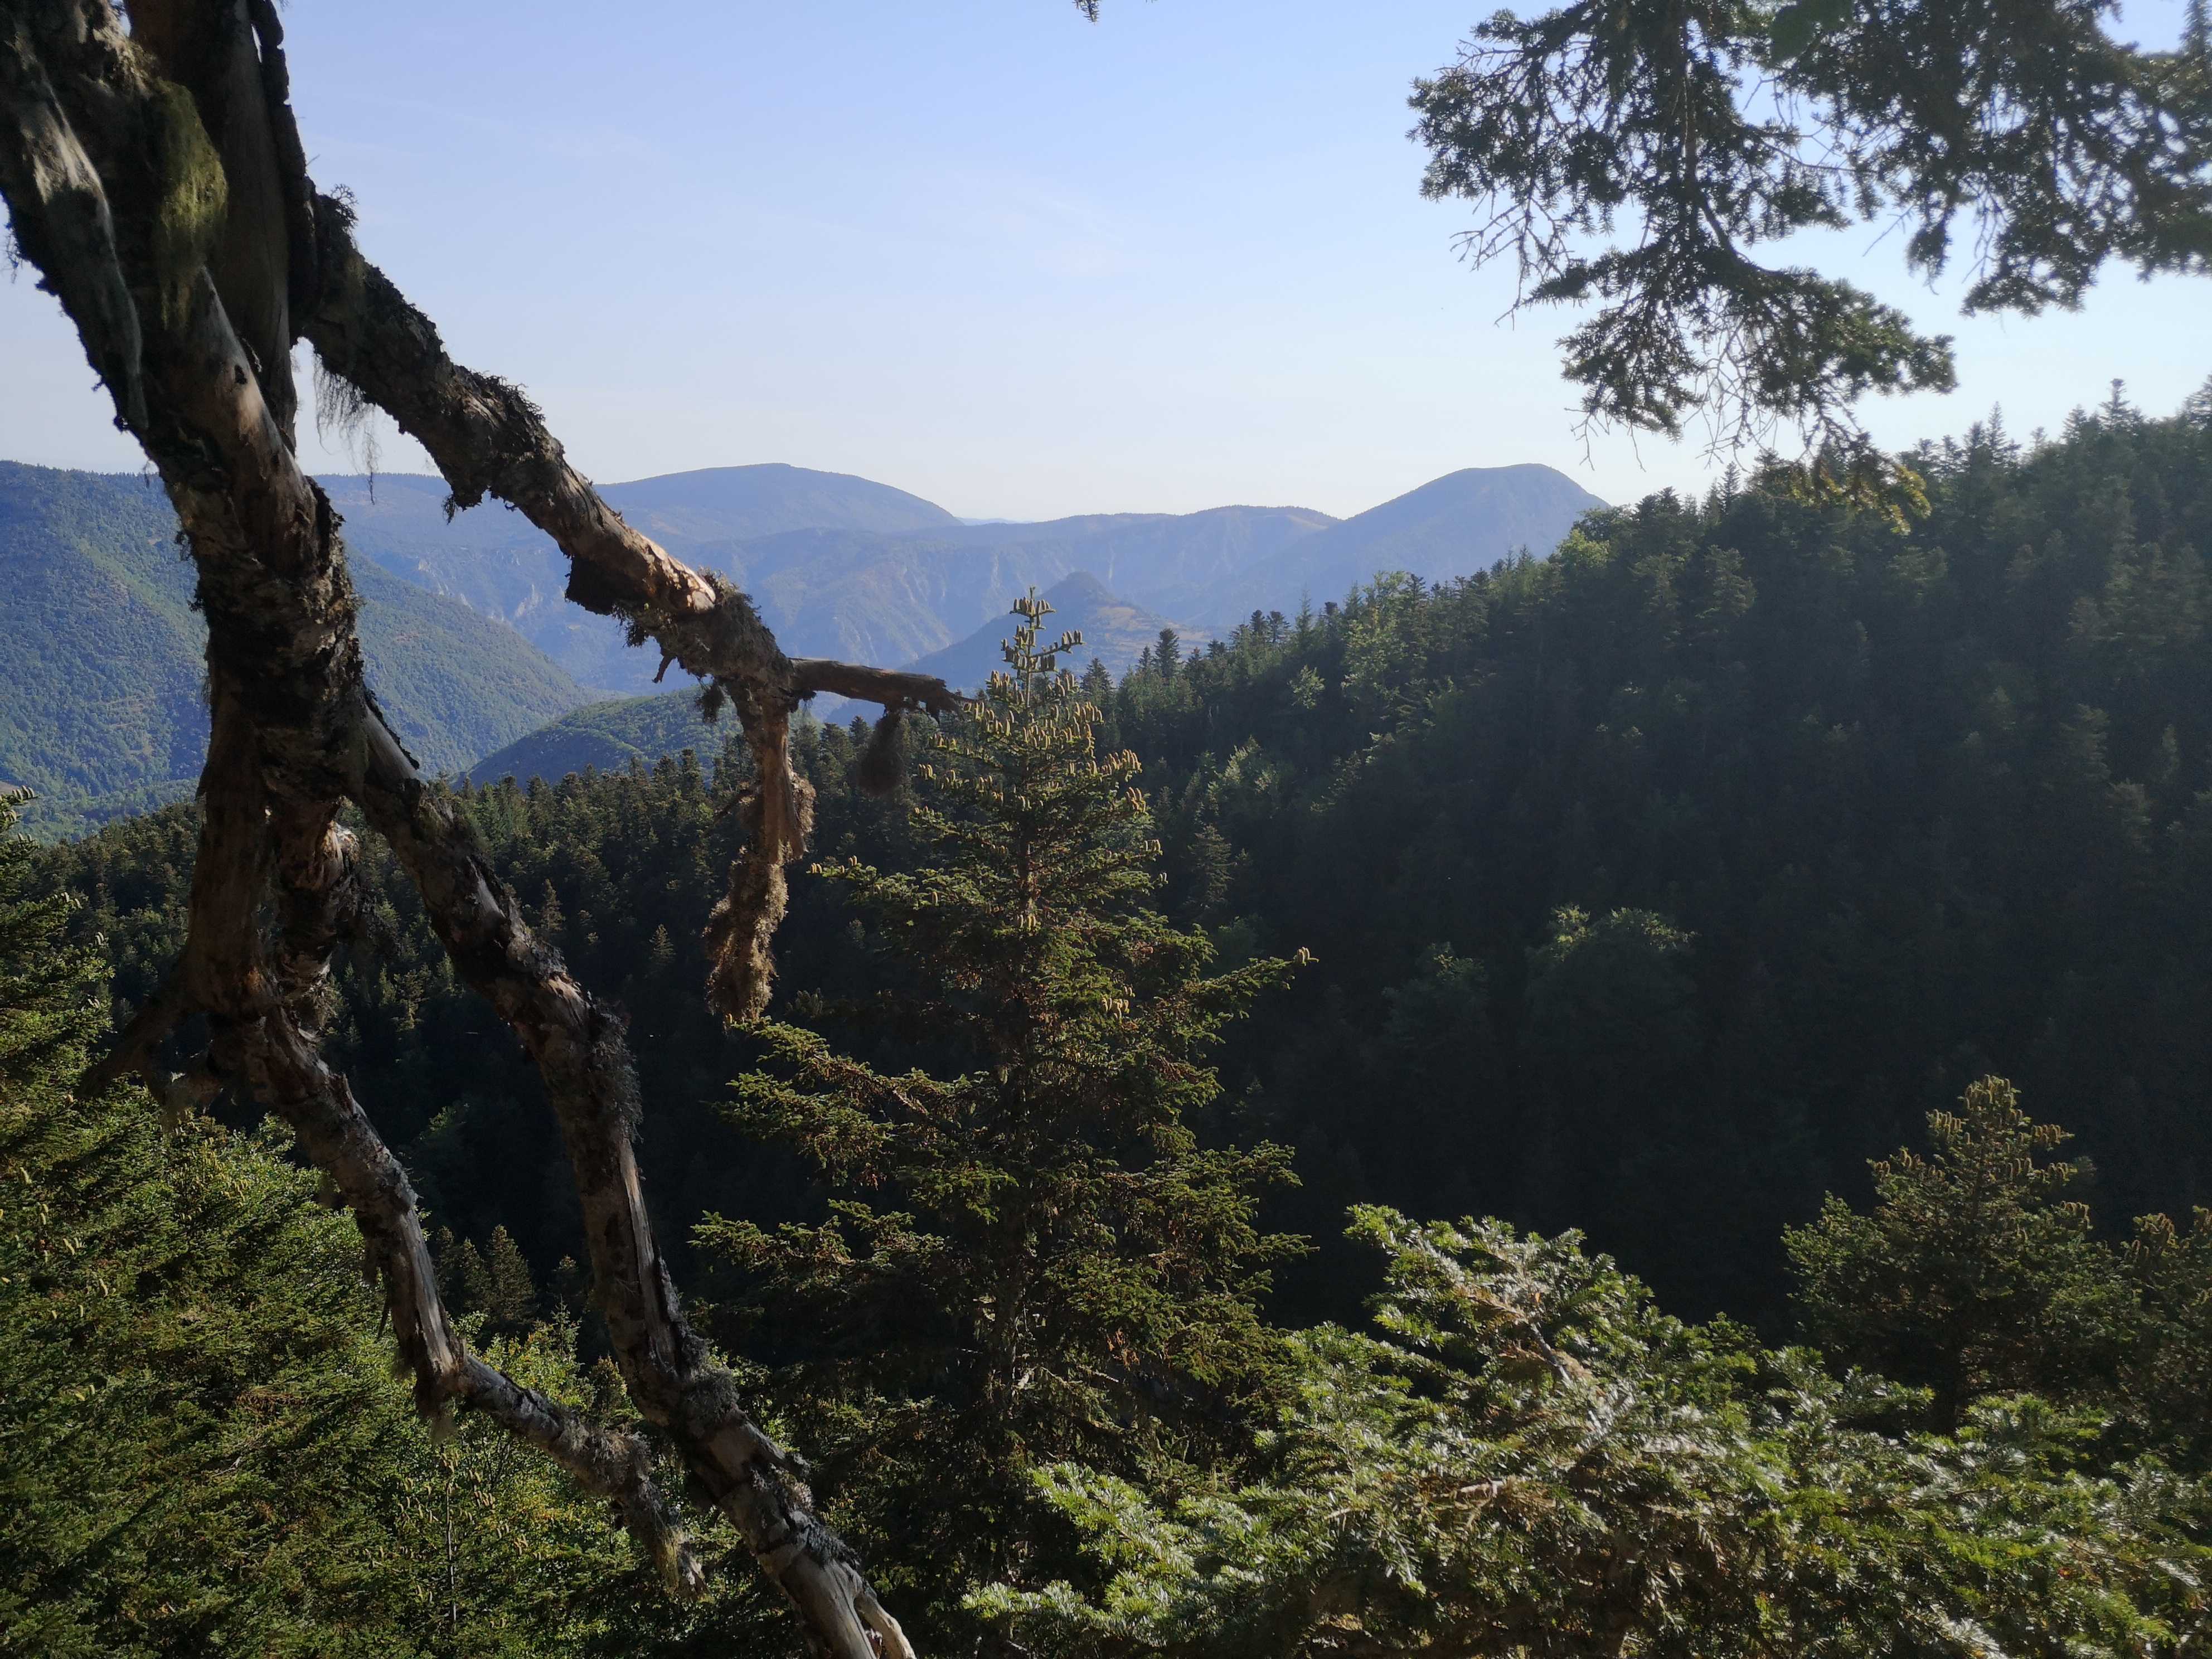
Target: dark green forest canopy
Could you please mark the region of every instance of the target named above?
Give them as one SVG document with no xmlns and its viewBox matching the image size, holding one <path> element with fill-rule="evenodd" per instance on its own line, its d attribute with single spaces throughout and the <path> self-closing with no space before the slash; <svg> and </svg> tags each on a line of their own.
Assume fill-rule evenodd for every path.
<svg viewBox="0 0 2212 1659">
<path fill-rule="evenodd" d="M 1908 457 L 1931 481 L 1929 516 L 1909 526 L 1749 483 L 1594 516 L 1560 552 L 1435 591 L 1389 580 L 1302 619 L 1265 616 L 1175 668 L 1107 685 L 1102 750 L 1134 749 L 1166 848 L 1171 910 L 1208 930 L 1226 960 L 1310 947 L 1318 961 L 1226 1040 L 1227 1100 L 1200 1121 L 1208 1136 L 1292 1143 L 1304 1186 L 1270 1220 L 1329 1242 L 1346 1202 L 1382 1200 L 1417 1215 L 1493 1213 L 1547 1230 L 1579 1224 L 1682 1309 L 1779 1317 L 1782 1226 L 1804 1220 L 1983 1071 L 2003 1071 L 2080 1139 L 2101 1225 L 2212 1200 L 2212 653 L 2203 550 L 2212 546 L 2212 397 L 2170 418 L 2145 418 L 2117 398 L 2052 441 L 2021 447 L 1994 423 Z M 755 1058 L 697 1007 L 698 929 L 732 850 L 736 772 L 674 760 L 655 769 L 471 791 L 469 808 L 496 863 L 573 963 L 629 1009 L 651 1109 L 641 1153 L 672 1235 L 708 1210 L 769 1224 L 815 1213 L 800 1170 L 741 1141 L 717 1110 L 727 1083 Z M 543 1274 L 575 1244 L 534 1080 L 505 1034 L 451 978 L 405 885 L 373 856 L 380 921 L 346 967 L 333 1047 L 419 1177 L 437 1220 L 479 1242 L 505 1224 Z M 143 998 L 173 948 L 190 846 L 187 810 L 173 808 L 52 854 L 111 943 L 124 999 Z M 915 867 L 903 805 L 854 789 L 855 735 L 830 727 L 804 738 L 804 764 L 821 793 L 819 856 Z M 836 995 L 885 983 L 833 886 L 801 878 L 780 950 L 787 988 Z M 1350 1310 L 1365 1283 L 1356 1258 L 1328 1245 L 1278 1281 L 1283 1311 Z"/>
<path fill-rule="evenodd" d="M 1826 1353 L 1763 1349 L 1729 1321 L 1686 1326 L 1579 1239 L 1362 1209 L 1352 1233 L 1386 1261 L 1364 1327 L 1266 1333 L 1213 1276 L 1251 1243 L 1236 1167 L 1175 1134 L 1152 1163 L 1088 1162 L 1092 1194 L 1227 1179 L 1227 1256 L 1158 1210 L 1170 1231 L 1034 1227 L 1001 1197 L 1067 1191 L 1066 1154 L 1006 1128 L 1045 1126 L 1118 1018 L 1143 1034 L 1119 1071 L 1165 1070 L 1164 1088 L 1068 1103 L 1086 1131 L 1174 1127 L 1170 1094 L 1195 1104 L 1212 1085 L 1178 1059 L 1200 1004 L 1222 1013 L 1282 963 L 1193 984 L 1205 942 L 1137 910 L 1061 902 L 1150 863 L 1123 757 L 1035 802 L 1041 823 L 1088 792 L 1109 861 L 1066 860 L 1036 896 L 1051 914 L 1025 975 L 968 947 L 1019 929 L 1023 907 L 974 906 L 1006 873 L 969 858 L 911 877 L 853 870 L 856 887 L 944 923 L 954 990 L 987 1045 L 1045 1064 L 994 1111 L 988 1073 L 915 1095 L 910 1115 L 875 1097 L 925 1080 L 877 1074 L 786 1027 L 803 1074 L 748 1091 L 817 1151 L 889 1151 L 946 1236 L 904 1233 L 914 1217 L 849 1207 L 830 1229 L 785 1231 L 786 1263 L 837 1303 L 828 1327 L 781 1326 L 805 1379 L 790 1407 L 845 1444 L 823 1474 L 848 1519 L 893 1523 L 933 1652 L 1322 1659 L 1354 1635 L 1381 1650 L 1612 1655 L 2181 1654 L 2204 1632 L 2212 1218 L 2148 1218 L 2125 1250 L 2096 1240 L 2067 1194 L 2083 1171 L 1993 1077 L 1929 1121 L 1930 1158 L 1903 1151 L 1876 1167 L 1876 1206 L 1837 1204 L 1790 1238 L 1802 1309 Z M 210 1652 L 540 1658 L 789 1653 L 783 1615 L 749 1578 L 675 1601 L 593 1504 L 483 1423 L 428 1434 L 387 1376 L 344 1220 L 319 1208 L 274 1131 L 254 1146 L 194 1115 L 166 1121 L 134 1088 L 85 1099 L 70 1087 L 100 1024 L 97 963 L 57 938 L 67 916 L 0 814 L 0 1650 L 45 1655 Z M 441 1275 L 470 1335 L 520 1379 L 600 1412 L 620 1409 L 611 1365 L 576 1364 L 573 1263 L 543 1296 L 506 1231 L 483 1250 L 441 1233 Z M 1008 1334 L 993 1267 L 1035 1269 L 1066 1299 L 1006 1369 L 939 1346 L 947 1323 Z M 1072 1041 L 994 1018 L 1005 992 L 1050 1008 L 1121 963 L 1164 996 L 1085 1007 Z M 1153 1364 L 1129 1370 L 1112 1338 L 1140 1333 Z M 1164 1439 L 1151 1421 L 1164 1407 L 1202 1431 Z M 1265 1355 L 1270 1385 L 1255 1399 L 1236 1379 Z M 874 1240 L 850 1255 L 831 1237 L 846 1226 Z M 932 1460 L 910 1429 L 961 1454 Z"/>
<path fill-rule="evenodd" d="M 2208 965 L 2212 957 L 2212 656 L 2203 550 L 2212 544 L 2212 395 L 2169 420 L 2145 420 L 2119 399 L 2025 450 L 1995 423 L 1906 457 L 1932 481 L 1929 514 L 1909 529 L 1753 484 L 1592 516 L 1558 553 L 1434 592 L 1388 581 L 1318 618 L 1256 618 L 1231 649 L 1119 690 L 1111 737 L 1144 754 L 1187 903 L 1267 949 L 1306 944 L 1321 959 L 1279 1011 L 1260 1015 L 1252 1063 L 1279 1136 L 1298 1142 L 1316 1232 L 1346 1198 L 1387 1197 L 1422 1214 L 1498 1213 L 1548 1230 L 1583 1224 L 1680 1307 L 1766 1306 L 1773 1236 L 1984 1070 L 2005 1071 L 2081 1136 L 2106 1220 L 2205 1201 Z"/>
</svg>

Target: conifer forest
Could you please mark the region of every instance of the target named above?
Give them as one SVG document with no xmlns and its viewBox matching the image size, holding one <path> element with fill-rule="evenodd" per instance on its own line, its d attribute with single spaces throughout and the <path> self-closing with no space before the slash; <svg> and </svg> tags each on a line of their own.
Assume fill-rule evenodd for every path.
<svg viewBox="0 0 2212 1659">
<path fill-rule="evenodd" d="M 1776 243 L 1806 232 L 1893 225 L 1909 273 L 1972 266 L 1968 312 L 2066 311 L 2099 279 L 2212 276 L 2212 38 L 2196 0 L 2171 51 L 2127 45 L 2098 0 L 1592 0 L 1498 13 L 1412 92 L 1420 191 L 1474 215 L 1462 252 L 1516 271 L 1519 305 L 1571 308 L 1559 365 L 1593 429 L 1712 433 L 1711 482 L 1583 512 L 1562 539 L 1434 579 L 1400 569 L 1156 636 L 1115 667 L 1031 585 L 1007 593 L 989 678 L 956 684 L 951 648 L 884 662 L 799 655 L 703 538 L 657 538 L 587 481 L 518 384 L 469 366 L 371 253 L 374 210 L 315 173 L 269 0 L 0 0 L 0 182 L 15 263 L 70 331 L 174 523 L 182 589 L 151 608 L 206 669 L 157 736 L 199 770 L 189 799 L 131 770 L 157 737 L 129 699 L 0 713 L 0 729 L 111 794 L 40 819 L 34 791 L 0 788 L 0 1656 L 316 1659 L 2185 1659 L 2212 1641 L 2212 383 L 2170 408 L 2094 385 L 2061 428 L 2015 431 L 2000 410 L 1902 449 L 1860 426 L 1867 397 L 1949 389 L 1954 340 Z M 564 605 L 685 689 L 680 742 L 548 777 L 459 765 L 586 694 L 520 633 L 386 571 L 356 584 L 343 516 L 304 459 L 297 350 L 329 422 L 386 417 L 435 465 L 443 515 L 503 502 L 559 562 Z M 90 548 L 120 522 L 95 488 L 20 470 Z M 42 556 L 0 497 L 0 603 Z M 78 647 L 56 634 L 39 672 L 62 684 Z M 1084 577 L 1101 615 L 1146 614 Z"/>
</svg>

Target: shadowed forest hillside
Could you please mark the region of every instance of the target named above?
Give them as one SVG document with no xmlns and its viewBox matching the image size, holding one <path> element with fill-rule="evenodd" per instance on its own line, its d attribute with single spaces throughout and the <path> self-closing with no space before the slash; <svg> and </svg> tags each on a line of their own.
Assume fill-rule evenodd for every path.
<svg viewBox="0 0 2212 1659">
<path fill-rule="evenodd" d="M 0 472 L 0 1659 L 2197 1659 L 2212 1641 L 2212 408 L 2190 283 L 2212 274 L 2212 0 L 1781 0 L 1506 8 L 1440 38 L 1407 9 L 1048 3 L 952 17 L 809 8 L 502 21 L 136 0 L 0 3 L 0 194 L 9 446 L 139 472 Z M 893 467 L 981 511 L 1257 497 L 1204 510 L 975 520 L 869 478 L 769 464 L 593 483 L 584 467 L 761 444 Z M 1414 250 L 1445 234 L 1497 323 L 1551 316 L 1544 341 L 1474 332 Z M 1898 422 L 1959 392 L 2036 414 L 1892 453 Z M 2158 389 L 2069 415 L 2051 366 L 2089 359 Z M 1611 479 L 1645 447 L 1675 490 L 1609 506 L 1541 457 Z M 373 476 L 394 432 L 422 477 Z M 338 441 L 370 475 L 318 480 Z"/>
</svg>

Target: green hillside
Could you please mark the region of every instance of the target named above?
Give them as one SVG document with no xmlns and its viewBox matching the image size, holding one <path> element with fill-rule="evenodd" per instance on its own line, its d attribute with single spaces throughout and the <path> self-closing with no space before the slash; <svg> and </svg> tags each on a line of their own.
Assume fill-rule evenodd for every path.
<svg viewBox="0 0 2212 1659">
<path fill-rule="evenodd" d="M 634 759 L 649 764 L 690 748 L 704 758 L 716 756 L 737 728 L 728 723 L 710 726 L 697 712 L 696 693 L 688 690 L 593 702 L 574 709 L 478 761 L 468 772 L 477 784 L 492 784 L 506 778 L 556 780 L 591 769 L 607 773 L 626 769 Z M 1126 672 L 1171 623 L 1117 598 L 1088 572 L 1079 572 L 1053 586 L 1044 595 L 1055 609 L 1049 621 L 1054 636 L 1066 629 L 1081 632 L 1085 641 L 1072 666 L 1099 659 L 1112 673 Z M 988 621 L 967 638 L 913 662 L 915 670 L 942 678 L 957 688 L 973 690 L 1002 664 L 1000 643 L 1012 630 L 1013 618 Z M 801 713 L 802 721 L 816 715 L 832 721 L 849 720 L 858 706 L 842 698 L 820 698 Z M 1179 629 L 1186 646 L 1206 637 Z"/>
<path fill-rule="evenodd" d="M 1571 1628 L 1576 1598 L 1664 1546 L 1659 1659 L 1807 1653 L 1879 1595 L 1838 1659 L 1961 1654 L 1948 1631 L 1989 1615 L 2007 1655 L 2166 1658 L 2204 1631 L 2212 1309 L 2212 389 L 2166 421 L 2112 404 L 2026 449 L 1991 426 L 1906 457 L 1927 483 L 1924 514 L 1811 500 L 1786 471 L 1589 516 L 1559 550 L 1436 587 L 1401 576 L 1085 689 L 1097 726 L 1039 682 L 950 732 L 908 722 L 904 787 L 864 790 L 865 732 L 811 723 L 793 744 L 817 811 L 776 940 L 779 1023 L 731 1030 L 700 998 L 707 915 L 745 830 L 735 768 L 617 766 L 556 787 L 468 787 L 455 801 L 539 936 L 628 1027 L 651 1126 L 637 1152 L 672 1272 L 814 1465 L 828 1519 L 927 1593 L 1003 1574 L 990 1559 L 943 1565 L 946 1482 L 1028 1552 L 1095 1532 L 1101 1556 L 1141 1641 L 1091 1641 L 1085 1587 L 1024 1594 L 1026 1650 L 1091 1659 L 1266 1659 L 1328 1650 L 1298 1623 L 1389 1549 L 1423 1565 L 1399 1580 L 1401 1650 L 1497 1655 L 1492 1586 L 1558 1585 L 1528 1628 Z M 463 981 L 388 848 L 362 860 L 380 934 L 337 964 L 331 1045 L 447 1237 L 437 1262 L 465 1317 L 548 1327 L 550 1358 L 592 1343 L 565 1151 L 544 1128 L 544 1088 Z M 96 1482 L 58 1374 L 131 1375 L 192 1346 L 130 1347 L 118 1290 L 58 1156 L 21 1157 L 58 1213 L 9 1204 L 21 1314 L 0 1325 L 0 1400 L 40 1409 L 18 1556 L 102 1610 L 44 1518 L 160 1542 L 217 1584 L 242 1571 L 138 1521 L 143 1481 Z M 66 921 L 138 1003 L 167 968 L 184 896 L 192 814 L 170 808 L 24 863 L 82 899 Z M 410 1528 L 434 1547 L 416 1582 L 480 1583 L 513 1641 L 439 1653 L 688 1653 L 548 1551 L 511 1618 L 433 1504 L 340 1504 L 294 1484 L 313 1517 Z M 981 1456 L 941 1456 L 951 1408 L 1036 1415 L 996 1444 L 1060 1458 L 1073 1437 L 1124 1434 L 1153 1356 L 1249 1354 L 1265 1321 L 1276 1376 L 1156 1396 L 1218 1410 L 1105 1468 L 975 1488 Z M 448 1464 L 441 1487 L 478 1539 L 547 1495 Z M 685 708 L 678 696 L 606 706 L 568 724 L 649 753 Z M 723 1651 L 775 1652 L 748 1591 L 695 1614 Z M 1036 1389 L 1002 1379 L 1069 1329 L 1075 1306 L 1098 1354 Z M 1307 1237 L 1202 1303 L 1139 1275 L 1200 1271 Z M 191 1408 L 234 1420 L 331 1396 L 202 1389 Z M 1257 1212 L 1216 1176 L 1255 1152 L 1297 1175 Z M 525 1613 L 612 1605 L 623 1641 L 539 1632 Z M 278 1649 L 240 1626 L 224 1651 L 351 1652 L 319 1631 Z M 226 1440 L 204 1510 L 236 1491 Z M 1624 1621 L 1559 1654 L 1616 1653 Z M 1130 1243 L 1120 1211 L 1178 1236 Z"/>
<path fill-rule="evenodd" d="M 175 542 L 176 521 L 157 485 L 128 475 L 99 475 L 0 464 L 0 783 L 37 791 L 29 824 L 50 837 L 188 794 L 204 750 L 204 626 L 191 605 L 193 571 Z M 363 600 L 362 633 L 373 683 L 404 742 L 428 769 L 451 771 L 577 705 L 586 695 L 563 671 L 506 627 L 360 561 L 354 574 Z"/>
<path fill-rule="evenodd" d="M 147 481 L 0 464 L 0 581 L 8 597 L 0 611 L 0 781 L 37 790 L 32 827 L 50 833 L 77 827 L 82 820 L 160 804 L 185 792 L 205 746 L 199 619 L 191 611 L 191 571 L 173 544 L 175 521 L 157 485 Z"/>
<path fill-rule="evenodd" d="M 633 760 L 653 763 L 690 748 L 706 757 L 719 754 L 725 739 L 738 733 L 734 722 L 726 720 L 711 726 L 700 715 L 695 690 L 589 703 L 507 744 L 471 766 L 469 775 L 479 783 L 494 783 L 504 778 L 555 780 L 592 768 L 603 772 L 623 769 Z"/>
</svg>

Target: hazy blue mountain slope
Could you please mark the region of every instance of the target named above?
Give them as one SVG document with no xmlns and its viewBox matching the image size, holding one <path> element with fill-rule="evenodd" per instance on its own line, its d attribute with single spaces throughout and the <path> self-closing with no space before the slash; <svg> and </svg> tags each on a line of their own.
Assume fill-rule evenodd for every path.
<svg viewBox="0 0 2212 1659">
<path fill-rule="evenodd" d="M 1433 583 L 1473 574 L 1523 547 L 1548 555 L 1583 513 L 1607 504 L 1565 476 L 1547 466 L 1528 465 L 1493 468 L 1470 468 L 1449 474 L 1289 545 L 1273 556 L 1259 559 L 1215 584 L 1185 609 L 1211 623 L 1234 623 L 1256 610 L 1293 610 L 1303 595 L 1316 605 L 1338 599 L 1383 570 L 1407 570 Z"/>
<path fill-rule="evenodd" d="M 1200 593 L 1231 570 L 1248 568 L 1336 522 L 1305 509 L 1233 507 L 1188 514 L 1095 515 L 1036 524 L 963 526 L 956 533 L 885 537 L 847 530 L 809 530 L 700 550 L 701 555 L 750 592 L 787 649 L 798 653 L 895 664 L 951 646 L 1006 614 L 1008 603 L 1032 586 L 1046 590 L 1079 570 L 1089 571 L 1109 591 L 1168 617 L 1184 617 Z"/>
<path fill-rule="evenodd" d="M 191 607 L 193 572 L 175 542 L 176 521 L 159 486 L 136 476 L 88 474 L 0 463 L 0 781 L 37 789 L 34 826 L 51 835 L 185 792 L 204 752 L 204 625 Z M 454 769 L 583 702 L 586 694 L 568 676 L 509 629 L 359 560 L 354 574 L 362 600 L 361 630 L 373 684 L 404 743 L 431 769 Z"/>
<path fill-rule="evenodd" d="M 487 751 L 586 702 L 590 694 L 555 663 L 507 628 L 447 599 L 422 591 L 372 567 L 356 568 L 356 583 L 362 601 L 360 631 L 372 686 L 403 741 L 422 765 L 430 771 L 459 771 Z"/>
<path fill-rule="evenodd" d="M 670 547 L 709 541 L 752 538 L 793 529 L 842 528 L 890 534 L 959 529 L 960 520 L 939 507 L 910 493 L 853 475 L 823 472 L 780 463 L 690 471 L 602 487 L 601 494 L 630 522 Z"/>
<path fill-rule="evenodd" d="M 1186 648 L 1206 637 L 1114 595 L 1092 573 L 1079 570 L 1046 590 L 1043 595 L 1054 609 L 1046 625 L 1050 638 L 1071 630 L 1081 633 L 1084 643 L 1063 665 L 1079 672 L 1095 656 L 1118 678 L 1158 638 L 1163 628 L 1175 627 Z M 1005 664 L 1000 645 L 1013 632 L 1014 618 L 1008 615 L 991 619 L 960 642 L 924 657 L 910 665 L 915 671 L 937 676 L 957 689 L 974 690 Z"/>
<path fill-rule="evenodd" d="M 459 600 L 482 616 L 509 624 L 581 684 L 595 686 L 620 683 L 616 677 L 634 672 L 620 624 L 569 605 L 564 597 L 568 564 L 550 540 L 523 516 L 497 503 L 484 503 L 447 520 L 444 511 L 447 487 L 438 477 L 382 474 L 374 477 L 333 477 L 320 480 L 344 521 L 343 532 L 358 567 L 373 564 L 416 586 Z M 641 671 L 648 678 L 657 661 Z"/>
<path fill-rule="evenodd" d="M 1304 508 L 1231 506 L 1181 514 L 1086 515 L 1030 524 L 972 526 L 961 532 L 963 544 L 1002 550 L 1022 548 L 1036 556 L 1049 553 L 1095 574 L 1110 591 L 1140 598 L 1144 604 L 1172 615 L 1185 613 L 1189 605 L 1237 573 L 1266 565 L 1288 547 L 1340 522 L 1326 514 Z"/>
<path fill-rule="evenodd" d="M 349 546 L 388 571 L 510 624 L 584 685 L 642 691 L 659 666 L 656 656 L 629 648 L 619 624 L 565 603 L 566 560 L 526 519 L 493 501 L 446 519 L 444 483 L 434 477 L 332 477 L 321 481 L 343 517 Z M 961 530 L 957 519 L 921 497 L 856 477 L 772 464 L 678 473 L 603 487 L 602 494 L 632 523 L 678 554 L 743 582 L 744 562 L 736 550 L 746 542 L 806 527 L 847 532 L 866 538 Z"/>
<path fill-rule="evenodd" d="M 1343 522 L 1308 508 L 1231 506 L 1189 514 L 1089 514 L 1043 522 L 964 524 L 921 498 L 861 478 L 775 465 L 684 472 L 604 487 L 603 494 L 634 523 L 684 556 L 728 577 L 751 594 L 789 652 L 897 664 L 953 646 L 1002 613 L 1010 596 L 1087 571 L 1129 605 L 1224 630 L 1257 610 L 1295 610 L 1302 596 L 1334 599 L 1382 568 L 1407 568 L 1433 581 L 1470 574 L 1524 545 L 1548 552 L 1583 510 L 1603 504 L 1559 472 L 1538 465 L 1463 470 Z M 520 516 L 492 503 L 445 520 L 443 484 L 433 478 L 325 479 L 358 551 L 392 573 L 511 624 L 582 684 L 613 691 L 647 692 L 659 659 L 626 647 L 619 625 L 565 604 L 566 564 L 548 541 Z"/>
<path fill-rule="evenodd" d="M 1032 586 L 1045 587 L 1072 572 L 1076 554 L 1066 545 L 977 545 L 927 538 L 881 538 L 847 531 L 799 531 L 744 544 L 734 550 L 727 569 L 750 592 L 789 652 L 897 665 L 954 642 Z"/>
<path fill-rule="evenodd" d="M 690 747 L 704 757 L 716 756 L 736 728 L 726 720 L 710 726 L 697 714 L 696 691 L 688 690 L 588 703 L 485 757 L 469 770 L 475 781 L 489 784 L 507 776 L 555 780 L 592 766 L 602 771 L 620 769 L 637 759 L 649 764 Z M 1117 677 L 1173 623 L 1115 596 L 1089 572 L 1077 572 L 1052 585 L 1045 594 L 1055 609 L 1049 623 L 1055 635 L 1071 629 L 1083 633 L 1085 643 L 1067 664 L 1079 671 L 1097 655 Z M 1004 607 L 966 638 L 911 662 L 915 670 L 941 677 L 957 689 L 973 690 L 1004 663 L 1000 643 L 1012 633 L 1012 621 Z M 800 715 L 840 721 L 877 713 L 839 698 L 817 698 Z M 1177 629 L 1186 646 L 1203 642 L 1205 634 Z M 1008 589 L 1010 599 L 1024 588 Z"/>
</svg>

